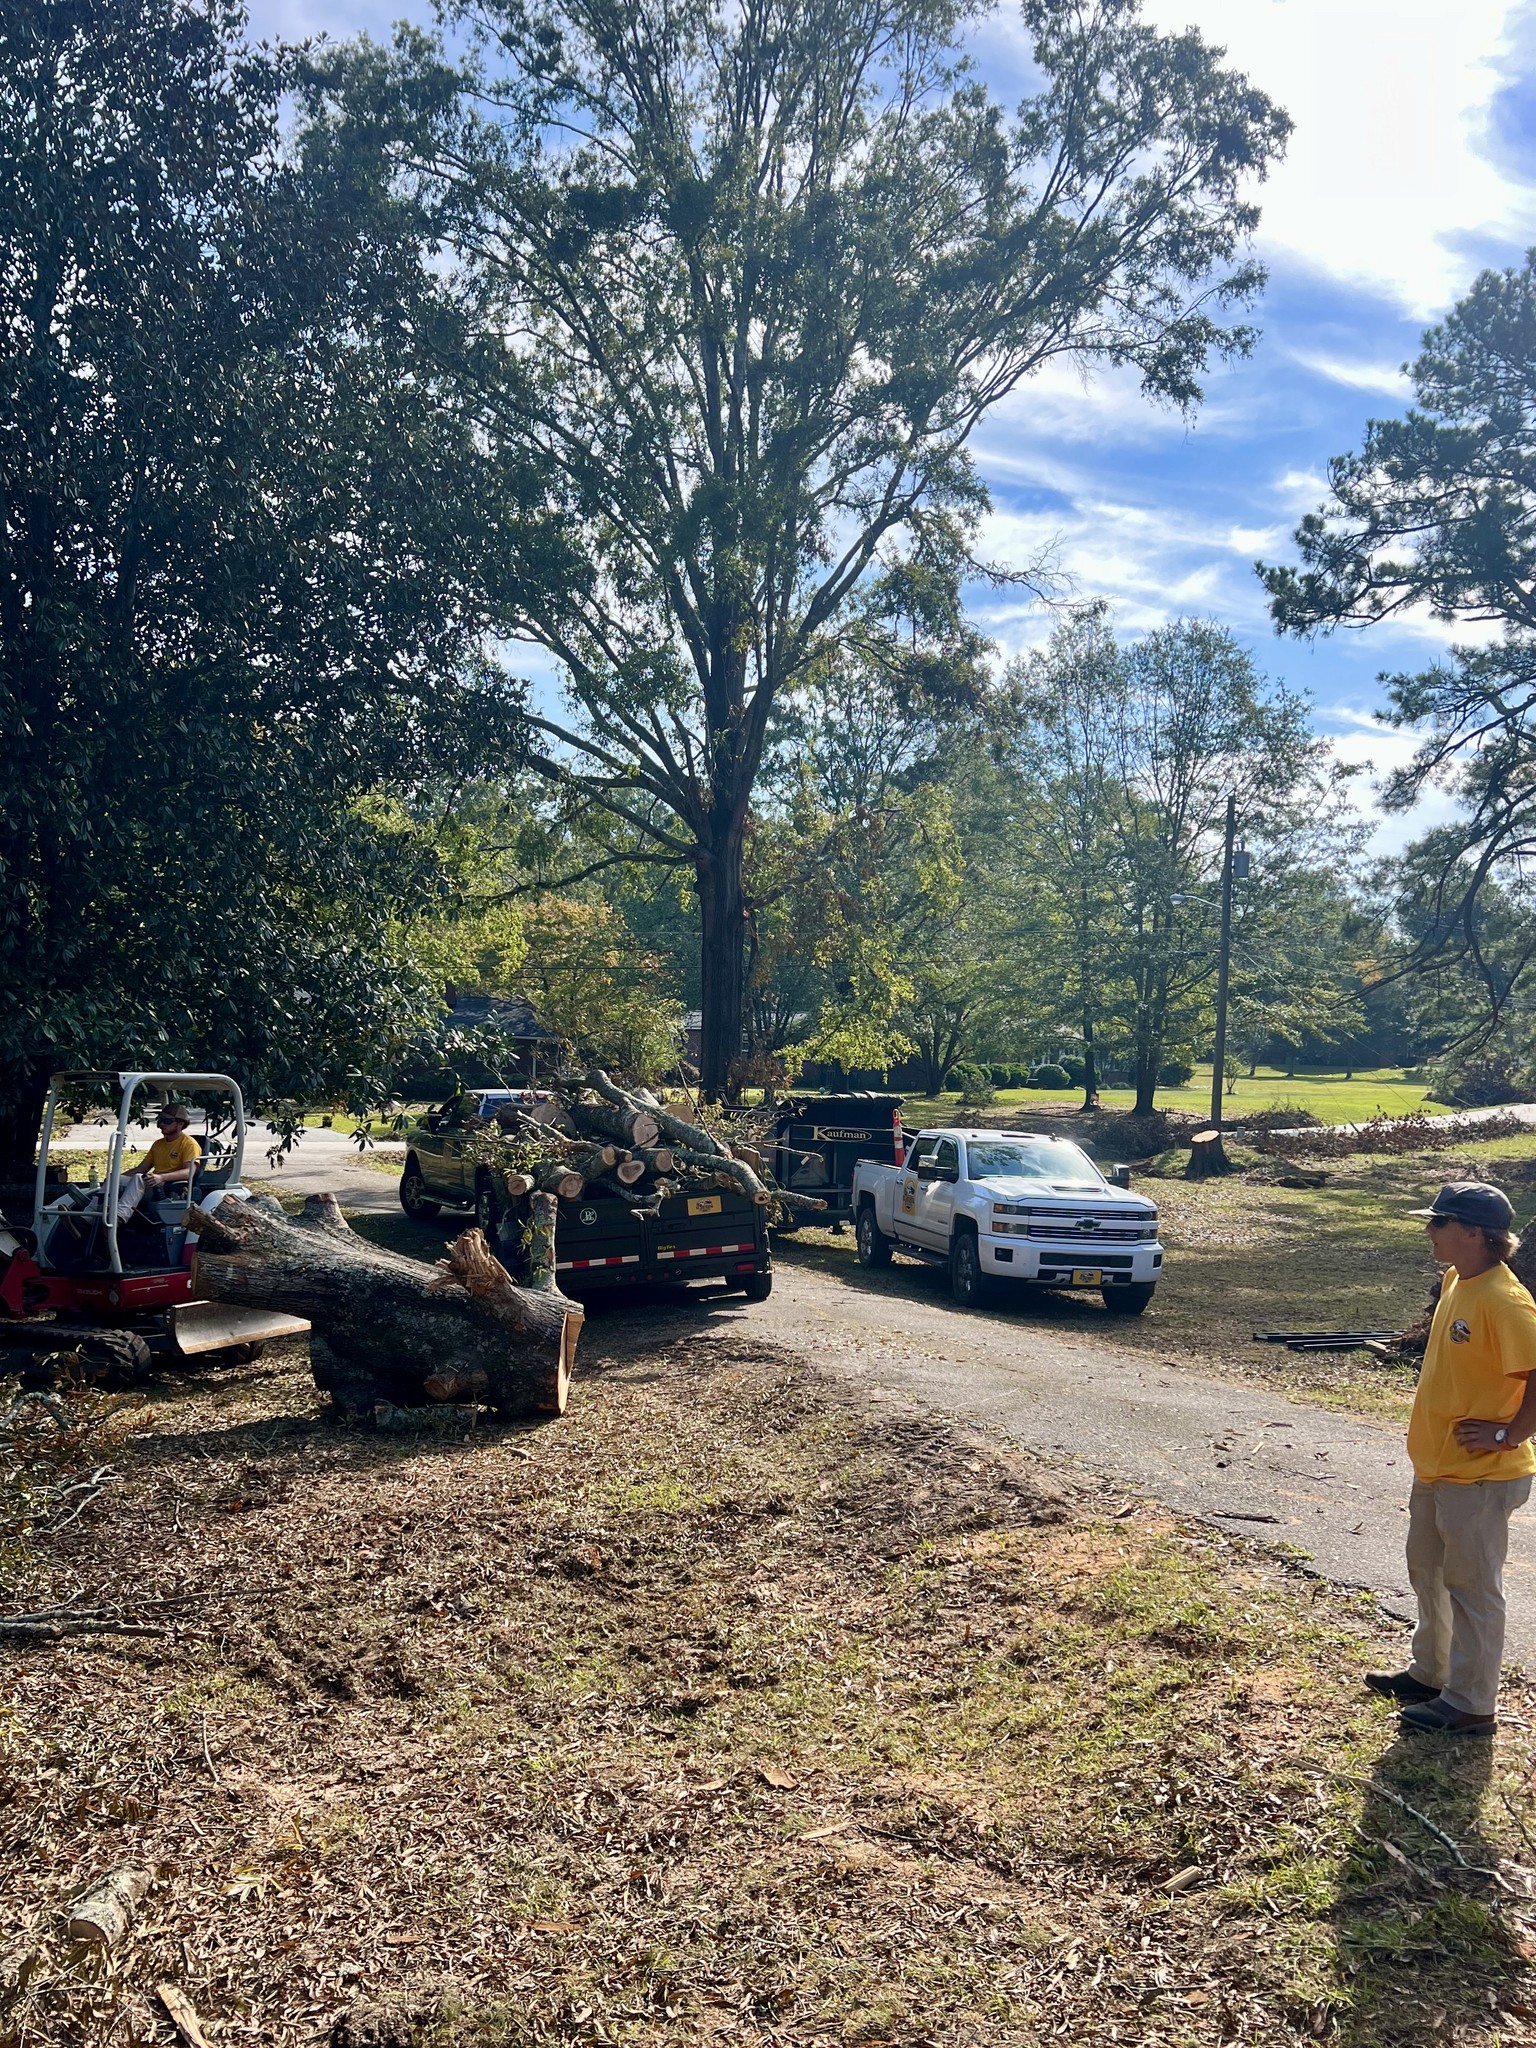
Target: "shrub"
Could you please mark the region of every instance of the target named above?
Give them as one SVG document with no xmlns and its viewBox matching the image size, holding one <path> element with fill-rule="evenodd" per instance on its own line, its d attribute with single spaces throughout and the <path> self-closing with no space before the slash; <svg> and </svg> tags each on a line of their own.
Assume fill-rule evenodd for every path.
<svg viewBox="0 0 1536 2048">
<path fill-rule="evenodd" d="M 1063 1089 L 1073 1084 L 1067 1070 L 1063 1065 L 1048 1063 L 1036 1069 L 1031 1078 L 1030 1085 L 1042 1089 Z"/>
<path fill-rule="evenodd" d="M 1067 1075 L 1069 1084 L 1074 1087 L 1082 1086 L 1086 1077 L 1086 1063 L 1083 1058 L 1072 1055 L 1064 1058 L 1060 1063 Z"/>
<path fill-rule="evenodd" d="M 1004 1088 L 1016 1085 L 1013 1080 L 1014 1067 L 1006 1064 L 993 1064 L 989 1070 L 992 1083 L 997 1088 Z"/>
<path fill-rule="evenodd" d="M 1159 1084 L 1165 1087 L 1183 1087 L 1193 1079 L 1196 1070 L 1192 1064 L 1178 1060 L 1168 1060 L 1159 1067 L 1157 1078 Z"/>
<path fill-rule="evenodd" d="M 960 1062 L 951 1068 L 947 1080 L 948 1087 L 958 1090 L 962 1104 L 983 1108 L 995 1101 L 996 1092 L 989 1068 L 972 1062 Z"/>
<path fill-rule="evenodd" d="M 1435 1099 L 1459 1107 L 1482 1107 L 1531 1101 L 1531 1091 L 1524 1077 L 1507 1057 L 1494 1055 L 1457 1062 L 1448 1060 L 1437 1069 L 1433 1085 Z"/>
</svg>

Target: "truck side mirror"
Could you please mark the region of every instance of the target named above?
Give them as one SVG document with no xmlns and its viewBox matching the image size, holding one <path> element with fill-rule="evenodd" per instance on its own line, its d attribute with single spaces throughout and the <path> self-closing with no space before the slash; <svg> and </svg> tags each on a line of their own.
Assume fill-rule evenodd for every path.
<svg viewBox="0 0 1536 2048">
<path fill-rule="evenodd" d="M 1112 1166 L 1109 1177 L 1111 1184 L 1118 1188 L 1129 1189 L 1131 1182 L 1131 1171 L 1129 1165 L 1125 1163 L 1117 1163 Z"/>
</svg>

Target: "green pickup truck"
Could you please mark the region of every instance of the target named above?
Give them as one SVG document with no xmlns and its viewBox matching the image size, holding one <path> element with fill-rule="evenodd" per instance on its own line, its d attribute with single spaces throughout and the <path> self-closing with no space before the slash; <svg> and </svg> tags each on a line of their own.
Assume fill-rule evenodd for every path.
<svg viewBox="0 0 1536 2048">
<path fill-rule="evenodd" d="M 399 1189 L 400 1206 L 412 1220 L 429 1221 L 443 1208 L 473 1209 L 478 1226 L 492 1239 L 504 1205 L 490 1170 L 474 1157 L 473 1137 L 491 1123 L 498 1109 L 509 1104 L 531 1104 L 549 1099 L 547 1093 L 531 1088 L 464 1091 L 428 1113 L 407 1132 L 408 1148 Z"/>
</svg>

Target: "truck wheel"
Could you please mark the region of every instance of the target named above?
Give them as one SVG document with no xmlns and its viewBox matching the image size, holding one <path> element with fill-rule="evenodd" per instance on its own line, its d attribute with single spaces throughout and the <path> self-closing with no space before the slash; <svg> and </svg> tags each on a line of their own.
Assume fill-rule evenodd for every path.
<svg viewBox="0 0 1536 2048">
<path fill-rule="evenodd" d="M 890 1266 L 892 1257 L 892 1242 L 879 1227 L 873 1202 L 865 1201 L 859 1208 L 856 1231 L 858 1262 L 867 1269 L 877 1269 Z"/>
<path fill-rule="evenodd" d="M 992 1298 L 993 1288 L 990 1278 L 982 1271 L 977 1234 L 972 1229 L 960 1228 L 952 1240 L 950 1259 L 950 1275 L 953 1300 L 963 1308 L 979 1308 Z"/>
<path fill-rule="evenodd" d="M 414 1155 L 408 1157 L 399 1187 L 399 1199 L 404 1212 L 412 1221 L 428 1221 L 439 1215 L 441 1203 L 431 1198 L 418 1162 Z"/>
<path fill-rule="evenodd" d="M 772 1291 L 773 1277 L 771 1272 L 753 1275 L 744 1282 L 742 1291 L 749 1302 L 761 1302 L 768 1299 Z"/>
<path fill-rule="evenodd" d="M 501 1210 L 501 1206 L 492 1176 L 483 1171 L 477 1175 L 475 1189 L 475 1221 L 489 1244 L 494 1248 Z"/>
<path fill-rule="evenodd" d="M 1156 1289 L 1156 1282 L 1124 1284 L 1101 1289 L 1104 1307 L 1111 1315 L 1140 1316 L 1152 1302 Z"/>
</svg>

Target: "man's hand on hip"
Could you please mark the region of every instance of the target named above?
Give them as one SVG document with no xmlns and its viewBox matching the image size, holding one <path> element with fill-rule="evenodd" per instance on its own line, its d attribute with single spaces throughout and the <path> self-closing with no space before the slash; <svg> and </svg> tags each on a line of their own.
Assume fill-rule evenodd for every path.
<svg viewBox="0 0 1536 2048">
<path fill-rule="evenodd" d="M 1462 1448 L 1480 1453 L 1491 1453 L 1513 1447 L 1513 1424 L 1504 1424 L 1487 1420 L 1467 1418 L 1455 1424 L 1455 1435 Z"/>
</svg>

